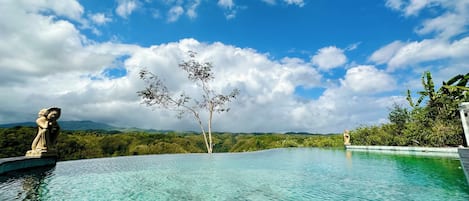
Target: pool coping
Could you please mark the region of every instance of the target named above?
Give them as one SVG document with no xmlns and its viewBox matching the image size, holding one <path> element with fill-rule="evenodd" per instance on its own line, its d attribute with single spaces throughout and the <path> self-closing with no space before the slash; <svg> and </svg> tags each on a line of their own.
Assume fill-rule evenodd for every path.
<svg viewBox="0 0 469 201">
<path fill-rule="evenodd" d="M 458 151 L 458 147 L 424 147 L 402 146 L 372 146 L 352 145 L 345 145 L 346 150 L 355 151 L 365 151 L 386 153 L 413 155 L 437 156 L 459 158 Z"/>
<path fill-rule="evenodd" d="M 33 157 L 19 156 L 21 157 L 0 158 L 0 175 L 9 172 L 19 170 L 27 169 L 44 166 L 52 166 L 56 165 L 57 159 L 58 158 L 54 156 L 44 157 Z"/>
<path fill-rule="evenodd" d="M 458 148 L 458 152 L 460 160 L 461 165 L 464 171 L 466 178 L 469 185 L 469 148 L 465 147 L 460 147 L 462 148 Z"/>
</svg>

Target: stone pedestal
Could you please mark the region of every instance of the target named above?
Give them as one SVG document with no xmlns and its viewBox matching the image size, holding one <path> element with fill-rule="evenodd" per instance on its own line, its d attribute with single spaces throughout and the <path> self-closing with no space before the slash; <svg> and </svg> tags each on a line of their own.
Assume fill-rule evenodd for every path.
<svg viewBox="0 0 469 201">
<path fill-rule="evenodd" d="M 55 150 L 28 150 L 25 156 L 29 158 L 35 158 L 52 157 L 57 157 L 57 151 Z"/>
</svg>

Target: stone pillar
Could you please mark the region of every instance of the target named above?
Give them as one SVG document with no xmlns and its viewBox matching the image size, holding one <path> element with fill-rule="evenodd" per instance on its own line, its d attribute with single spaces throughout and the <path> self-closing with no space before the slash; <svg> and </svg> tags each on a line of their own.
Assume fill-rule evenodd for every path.
<svg viewBox="0 0 469 201">
<path fill-rule="evenodd" d="M 466 142 L 465 146 L 467 147 L 469 146 L 468 142 L 469 144 L 469 102 L 465 102 L 461 103 L 459 108 L 460 112 L 460 115 L 464 131 L 465 141 Z"/>
</svg>

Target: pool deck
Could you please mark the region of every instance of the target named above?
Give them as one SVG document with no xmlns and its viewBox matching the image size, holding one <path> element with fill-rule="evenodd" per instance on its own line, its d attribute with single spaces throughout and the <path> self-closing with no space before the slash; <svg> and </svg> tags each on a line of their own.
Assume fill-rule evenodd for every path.
<svg viewBox="0 0 469 201">
<path fill-rule="evenodd" d="M 352 151 L 365 151 L 385 153 L 399 154 L 414 155 L 436 156 L 449 157 L 453 157 L 458 158 L 458 147 L 423 147 L 401 146 L 368 146 L 350 145 L 346 145 L 346 149 Z"/>
<path fill-rule="evenodd" d="M 1 158 L 0 159 L 0 174 L 3 174 L 12 171 L 37 167 L 46 166 L 51 166 L 55 165 L 57 161 L 57 157 L 30 157 L 23 156 L 19 157 Z"/>
</svg>

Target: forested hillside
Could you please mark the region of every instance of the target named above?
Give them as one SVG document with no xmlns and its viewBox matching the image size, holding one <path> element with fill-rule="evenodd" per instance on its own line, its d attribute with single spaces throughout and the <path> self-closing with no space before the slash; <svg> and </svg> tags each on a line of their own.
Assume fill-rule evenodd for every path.
<svg viewBox="0 0 469 201">
<path fill-rule="evenodd" d="M 180 133 L 176 132 L 158 133 L 134 132 L 123 133 L 104 131 L 62 131 L 57 140 L 57 147 L 59 154 L 59 160 L 68 160 L 92 158 L 131 155 L 175 153 L 206 153 L 203 137 L 197 133 Z M 253 151 L 272 148 L 293 147 L 343 147 L 343 140 L 342 135 L 314 135 L 280 134 L 247 134 L 225 133 L 216 133 L 214 136 L 214 152 L 234 152 Z M 0 158 L 6 157 L 23 156 L 30 147 L 32 141 L 36 135 L 37 129 L 33 127 L 15 127 L 13 128 L 4 128 L 0 129 Z"/>
</svg>

